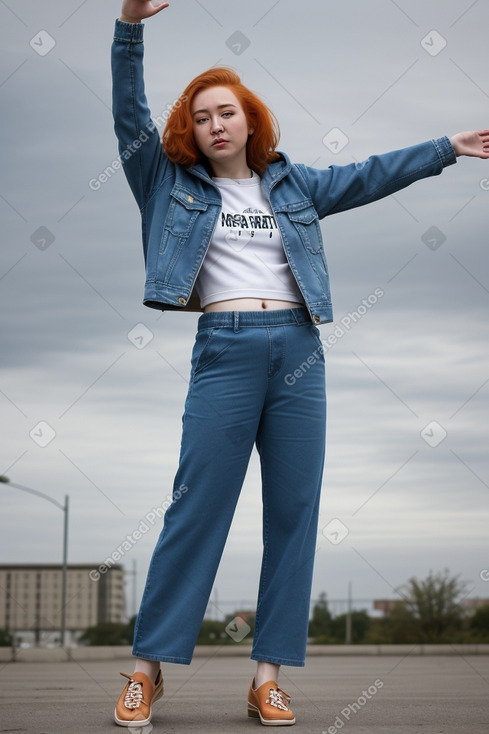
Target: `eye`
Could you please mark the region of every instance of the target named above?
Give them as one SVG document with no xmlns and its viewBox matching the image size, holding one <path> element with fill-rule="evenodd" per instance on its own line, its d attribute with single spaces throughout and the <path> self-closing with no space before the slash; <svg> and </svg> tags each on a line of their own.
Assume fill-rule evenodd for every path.
<svg viewBox="0 0 489 734">
<path fill-rule="evenodd" d="M 199 124 L 206 121 L 209 118 L 202 117 L 198 117 L 200 118 L 196 118 L 195 122 L 198 124 Z"/>
<path fill-rule="evenodd" d="M 233 115 L 233 112 L 229 111 L 225 112 L 223 114 L 224 117 L 229 117 Z"/>
</svg>

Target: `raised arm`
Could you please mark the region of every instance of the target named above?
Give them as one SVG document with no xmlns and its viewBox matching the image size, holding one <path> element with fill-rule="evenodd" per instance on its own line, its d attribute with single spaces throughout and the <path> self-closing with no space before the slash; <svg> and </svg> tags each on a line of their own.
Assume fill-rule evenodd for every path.
<svg viewBox="0 0 489 734">
<path fill-rule="evenodd" d="M 112 48 L 113 109 L 114 127 L 119 143 L 120 158 L 129 184 L 141 210 L 150 196 L 168 161 L 163 148 L 159 130 L 152 120 L 144 89 L 143 64 L 143 35 L 144 27 L 140 21 L 161 11 L 168 3 L 155 8 L 149 0 L 123 0 L 121 17 L 115 23 L 115 30 Z"/>
</svg>

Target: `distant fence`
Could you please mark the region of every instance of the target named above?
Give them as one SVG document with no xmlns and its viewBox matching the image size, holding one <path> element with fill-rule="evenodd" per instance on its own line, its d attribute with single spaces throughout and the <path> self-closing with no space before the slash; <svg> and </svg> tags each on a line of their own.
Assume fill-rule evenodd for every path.
<svg viewBox="0 0 489 734">
<path fill-rule="evenodd" d="M 217 621 L 222 621 L 229 615 L 239 612 L 253 612 L 256 608 L 256 600 L 243 599 L 227 600 L 222 600 L 214 598 L 210 600 L 206 609 L 205 619 Z M 328 610 L 334 618 L 350 611 L 365 611 L 371 616 L 382 616 L 382 613 L 374 610 L 375 599 L 330 599 L 326 599 Z M 319 602 L 319 598 L 311 599 L 310 608 L 310 616 L 312 616 L 314 606 Z"/>
<path fill-rule="evenodd" d="M 387 599 L 353 599 L 344 598 L 334 599 L 326 598 L 327 607 L 332 617 L 338 617 L 350 611 L 365 611 L 370 617 L 381 618 L 397 604 L 402 600 L 400 596 Z M 217 621 L 222 621 L 228 616 L 237 612 L 254 612 L 256 605 L 256 600 L 243 599 L 233 600 L 220 600 L 214 596 L 209 602 L 205 615 L 205 619 Z M 469 615 L 473 613 L 480 607 L 489 605 L 489 598 L 469 598 L 460 601 L 460 607 Z M 314 606 L 320 601 L 319 597 L 311 600 L 310 607 L 310 617 L 312 617 Z"/>
</svg>

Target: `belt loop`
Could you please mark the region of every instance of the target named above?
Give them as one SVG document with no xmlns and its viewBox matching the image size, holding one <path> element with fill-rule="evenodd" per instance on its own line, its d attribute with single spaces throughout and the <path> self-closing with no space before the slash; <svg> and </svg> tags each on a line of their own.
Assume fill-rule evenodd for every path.
<svg viewBox="0 0 489 734">
<path fill-rule="evenodd" d="M 234 332 L 237 333 L 239 332 L 239 311 L 235 311 L 233 312 L 234 326 Z"/>
</svg>

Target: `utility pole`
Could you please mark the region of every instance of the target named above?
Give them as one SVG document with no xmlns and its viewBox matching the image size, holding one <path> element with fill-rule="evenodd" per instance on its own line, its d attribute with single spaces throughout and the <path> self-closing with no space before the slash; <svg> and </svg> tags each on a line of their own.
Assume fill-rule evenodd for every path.
<svg viewBox="0 0 489 734">
<path fill-rule="evenodd" d="M 351 581 L 348 584 L 348 597 L 347 606 L 346 625 L 345 644 L 352 644 L 352 621 L 351 617 L 352 609 L 352 586 Z"/>
</svg>

